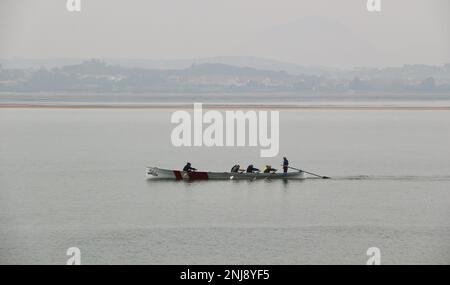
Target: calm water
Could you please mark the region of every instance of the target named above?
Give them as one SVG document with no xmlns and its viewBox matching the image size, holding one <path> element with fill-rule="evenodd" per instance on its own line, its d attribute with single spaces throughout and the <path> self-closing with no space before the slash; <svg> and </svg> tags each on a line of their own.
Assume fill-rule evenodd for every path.
<svg viewBox="0 0 450 285">
<path fill-rule="evenodd" d="M 266 104 L 271 105 L 305 105 L 309 106 L 326 105 L 402 106 L 433 106 L 435 107 L 450 106 L 449 94 L 443 93 L 431 93 L 427 94 L 421 93 L 353 93 L 349 92 L 345 93 L 302 93 L 280 92 L 242 93 L 236 92 L 222 93 L 116 93 L 17 93 L 0 92 L 0 104 L 36 104 L 47 105 L 58 104 L 56 105 L 67 104 L 87 105 L 94 104 L 109 104 L 114 105 L 119 104 L 174 104 L 198 102 L 209 104 L 257 104 L 262 105 Z"/>
<path fill-rule="evenodd" d="M 65 264 L 67 247 L 80 247 L 84 264 L 143 264 L 297 264 L 301 263 L 366 264 L 366 249 L 373 246 L 380 248 L 382 264 L 418 264 L 429 263 L 450 264 L 450 111 L 281 111 L 280 155 L 272 159 L 260 159 L 258 148 L 173 148 L 170 142 L 170 110 L 138 110 L 0 109 L 0 263 L 42 263 Z M 179 169 L 188 160 L 200 169 L 227 170 L 236 162 L 261 166 L 267 161 L 276 167 L 284 154 L 289 157 L 292 165 L 333 177 L 329 180 L 283 181 L 159 182 L 145 180 L 145 167 L 150 165 Z"/>
</svg>

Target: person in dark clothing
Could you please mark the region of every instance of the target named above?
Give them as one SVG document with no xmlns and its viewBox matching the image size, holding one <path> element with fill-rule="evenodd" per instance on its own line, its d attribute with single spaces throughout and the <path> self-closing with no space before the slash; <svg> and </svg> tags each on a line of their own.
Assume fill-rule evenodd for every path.
<svg viewBox="0 0 450 285">
<path fill-rule="evenodd" d="M 288 172 L 289 164 L 289 162 L 286 157 L 283 157 L 283 172 L 286 173 Z"/>
<path fill-rule="evenodd" d="M 186 162 L 188 163 L 184 166 L 183 171 L 188 172 L 196 171 L 198 169 L 191 167 L 191 163 L 190 162 Z"/>
<path fill-rule="evenodd" d="M 252 165 L 249 165 L 246 171 L 248 173 L 260 172 L 260 170 L 256 168 Z"/>
<path fill-rule="evenodd" d="M 230 172 L 233 173 L 237 173 L 245 171 L 241 169 L 240 170 L 240 165 L 238 164 L 237 164 L 233 166 Z"/>
</svg>

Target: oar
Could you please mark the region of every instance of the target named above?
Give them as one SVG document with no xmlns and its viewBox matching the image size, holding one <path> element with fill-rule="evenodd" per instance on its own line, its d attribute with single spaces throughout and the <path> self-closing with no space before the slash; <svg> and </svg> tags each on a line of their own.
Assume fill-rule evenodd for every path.
<svg viewBox="0 0 450 285">
<path fill-rule="evenodd" d="M 323 179 L 330 179 L 330 177 L 318 175 L 318 174 L 313 173 L 299 169 L 292 167 L 289 166 L 287 167 L 298 171 L 304 172 L 311 175 L 322 178 Z"/>
</svg>

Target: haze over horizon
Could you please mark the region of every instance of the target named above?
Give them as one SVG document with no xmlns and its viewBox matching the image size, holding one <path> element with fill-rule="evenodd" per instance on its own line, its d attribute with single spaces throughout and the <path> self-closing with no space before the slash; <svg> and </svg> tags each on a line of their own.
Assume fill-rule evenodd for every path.
<svg viewBox="0 0 450 285">
<path fill-rule="evenodd" d="M 193 0 L 189 1 L 173 0 L 134 1 L 102 0 L 82 0 L 82 12 L 72 14 L 65 9 L 66 1 L 50 0 L 35 1 L 23 0 L 4 0 L 0 5 L 0 58 L 90 58 L 147 59 L 156 61 L 187 60 L 222 57 L 248 57 L 263 58 L 305 66 L 322 66 L 338 68 L 349 68 L 361 66 L 382 67 L 415 64 L 441 65 L 450 62 L 450 2 L 445 0 L 420 1 L 414 0 L 382 1 L 382 12 L 372 13 L 366 11 L 366 0 L 333 1 L 329 0 L 310 1 L 300 0 L 283 0 L 279 1 L 259 0 L 240 1 L 236 0 L 220 1 Z"/>
</svg>

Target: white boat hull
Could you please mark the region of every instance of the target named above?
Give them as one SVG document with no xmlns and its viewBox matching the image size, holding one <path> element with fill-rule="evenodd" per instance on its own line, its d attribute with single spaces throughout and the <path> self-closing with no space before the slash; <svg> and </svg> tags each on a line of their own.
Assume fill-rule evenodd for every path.
<svg viewBox="0 0 450 285">
<path fill-rule="evenodd" d="M 300 171 L 296 172 L 280 173 L 241 173 L 219 172 L 201 172 L 203 171 L 188 172 L 176 170 L 163 169 L 155 167 L 148 167 L 146 172 L 149 177 L 161 179 L 184 180 L 243 180 L 266 179 L 305 179 L 304 172 Z"/>
</svg>

